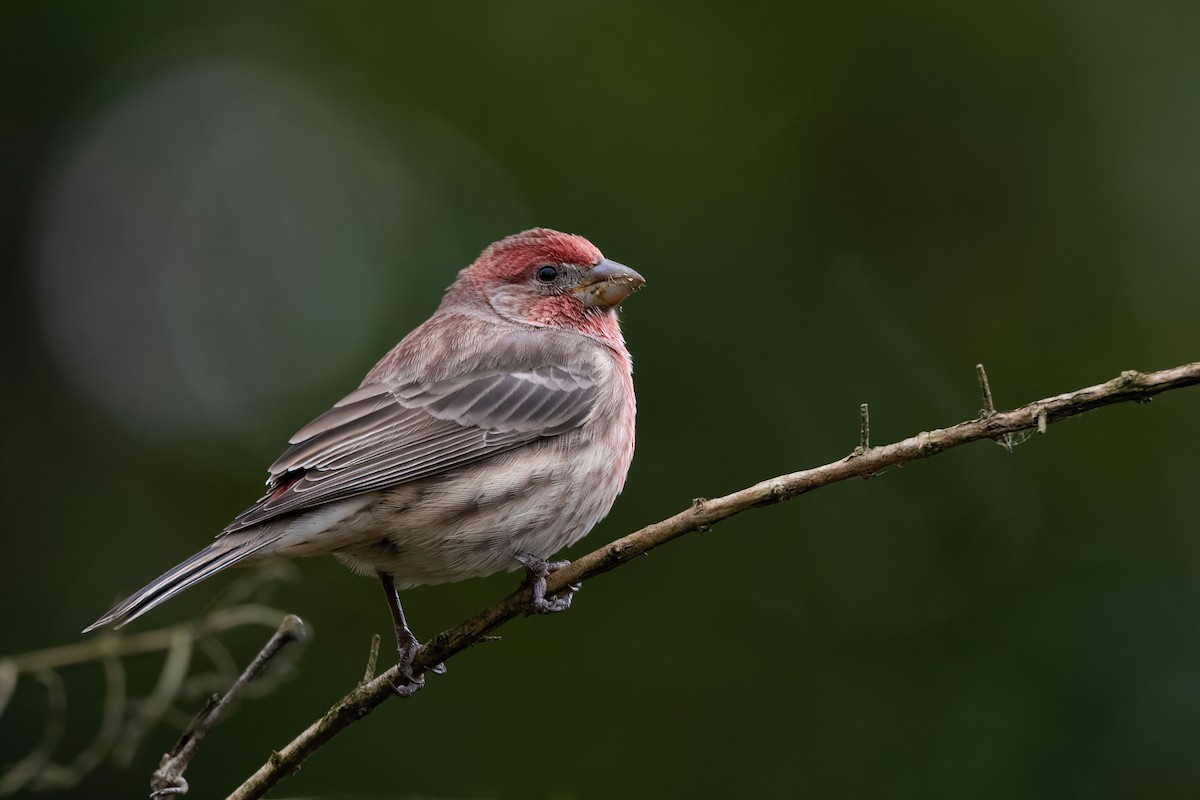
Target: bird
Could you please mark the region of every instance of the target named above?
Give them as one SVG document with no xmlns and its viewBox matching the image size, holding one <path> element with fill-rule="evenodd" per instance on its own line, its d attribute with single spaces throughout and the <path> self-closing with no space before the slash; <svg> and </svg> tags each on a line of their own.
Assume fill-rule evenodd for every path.
<svg viewBox="0 0 1200 800">
<path fill-rule="evenodd" d="M 545 597 L 546 576 L 566 563 L 547 560 L 588 533 L 610 510 L 624 486 L 634 452 L 636 407 L 631 358 L 621 331 L 617 308 L 646 281 L 637 271 L 607 258 L 585 237 L 537 227 L 492 243 L 450 284 L 434 314 L 385 354 L 356 388 L 293 435 L 283 453 L 270 465 L 266 492 L 218 534 L 215 541 L 129 596 L 84 630 L 124 625 L 188 588 L 228 568 L 273 559 L 331 554 L 357 573 L 377 577 L 385 592 L 395 632 L 400 676 L 410 689 L 424 684 L 412 666 L 421 645 L 407 623 L 398 590 L 452 582 L 523 568 L 532 590 L 532 611 L 549 613 L 570 607 L 571 590 L 551 600 Z"/>
</svg>

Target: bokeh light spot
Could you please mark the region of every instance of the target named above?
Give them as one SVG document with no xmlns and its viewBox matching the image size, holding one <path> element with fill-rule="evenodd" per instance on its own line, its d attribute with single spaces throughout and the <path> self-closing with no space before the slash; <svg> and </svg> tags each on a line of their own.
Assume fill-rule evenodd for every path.
<svg viewBox="0 0 1200 800">
<path fill-rule="evenodd" d="M 190 65 L 153 77 L 115 100 L 72 141 L 45 187 L 38 226 L 35 288 L 50 347 L 78 389 L 129 424 L 154 435 L 190 428 L 193 435 L 237 435 L 282 397 L 321 380 L 334 365 L 360 351 L 380 313 L 382 295 L 396 290 L 401 274 L 393 268 L 406 179 L 398 159 L 353 124 L 352 117 L 290 76 L 247 60 L 224 60 Z"/>
</svg>

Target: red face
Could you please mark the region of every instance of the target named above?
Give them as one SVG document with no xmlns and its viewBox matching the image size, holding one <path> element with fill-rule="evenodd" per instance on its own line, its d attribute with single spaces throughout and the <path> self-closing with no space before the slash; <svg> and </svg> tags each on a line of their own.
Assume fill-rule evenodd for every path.
<svg viewBox="0 0 1200 800">
<path fill-rule="evenodd" d="M 575 329 L 609 338 L 611 325 L 615 323 L 615 309 L 628 295 L 646 282 L 635 270 L 605 259 L 598 249 L 583 237 L 540 228 L 509 237 L 490 246 L 464 275 L 483 290 L 493 308 L 504 317 L 527 324 Z M 606 316 L 612 323 L 602 322 Z"/>
</svg>

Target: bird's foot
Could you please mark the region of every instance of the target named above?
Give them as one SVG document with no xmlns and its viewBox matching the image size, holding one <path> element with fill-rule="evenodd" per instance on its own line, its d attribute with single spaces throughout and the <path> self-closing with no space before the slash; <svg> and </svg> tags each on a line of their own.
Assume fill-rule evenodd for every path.
<svg viewBox="0 0 1200 800">
<path fill-rule="evenodd" d="M 532 596 L 529 610 L 525 613 L 547 614 L 565 611 L 571 607 L 574 593 L 581 587 L 577 584 L 569 584 L 561 594 L 551 599 L 546 598 L 546 579 L 553 572 L 569 565 L 571 561 L 556 561 L 550 562 L 527 553 L 518 553 L 513 557 L 526 568 L 526 582 L 531 588 Z"/>
<path fill-rule="evenodd" d="M 415 673 L 413 668 L 415 659 L 421 648 L 415 637 L 408 636 L 402 639 L 398 636 L 397 645 L 398 655 L 397 670 L 401 683 L 393 682 L 392 686 L 393 690 L 398 696 L 407 698 L 424 687 L 425 681 L 423 673 Z"/>
<path fill-rule="evenodd" d="M 409 636 L 397 640 L 398 657 L 397 666 L 399 676 L 402 682 L 392 684 L 393 691 L 399 696 L 407 698 L 424 687 L 425 683 L 424 672 L 428 671 L 437 674 L 443 674 L 447 671 L 444 663 L 439 663 L 419 673 L 414 672 L 414 664 L 416 657 L 423 648 L 414 637 Z"/>
</svg>

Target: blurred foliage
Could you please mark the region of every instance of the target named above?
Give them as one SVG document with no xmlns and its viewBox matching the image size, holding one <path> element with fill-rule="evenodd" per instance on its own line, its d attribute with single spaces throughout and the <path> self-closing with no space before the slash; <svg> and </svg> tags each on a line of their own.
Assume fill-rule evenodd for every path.
<svg viewBox="0 0 1200 800">
<path fill-rule="evenodd" d="M 242 671 L 223 638 L 234 642 L 282 626 L 286 613 L 254 601 L 264 598 L 271 583 L 293 573 L 289 564 L 273 564 L 246 573 L 221 593 L 204 616 L 166 628 L 136 633 L 109 630 L 76 643 L 0 658 L 0 724 L 17 690 L 23 691 L 24 717 L 34 717 L 28 707 L 39 701 L 43 721 L 35 743 L 19 760 L 6 764 L 0 775 L 0 798 L 24 792 L 49 793 L 86 787 L 94 770 L 107 763 L 126 769 L 138 758 L 145 739 L 166 724 L 181 732 L 179 742 L 195 737 L 196 707 L 202 700 L 216 704 L 218 697 L 228 698 L 222 718 L 226 721 L 237 712 L 239 699 L 265 697 L 287 680 L 303 647 L 270 648 L 266 668 L 234 693 L 230 690 Z M 69 730 L 74 745 L 85 727 L 82 720 L 94 712 L 97 698 L 101 703 L 100 722 L 83 748 L 60 747 Z M 148 664 L 158 664 L 158 671 L 143 689 L 130 683 L 128 673 L 146 674 Z M 168 772 L 162 785 L 177 788 L 174 772 Z M 103 689 L 97 693 L 93 680 L 102 678 Z M 29 697 L 39 683 L 41 698 Z M 82 715 L 71 708 L 82 701 Z M 76 693 L 69 690 L 80 686 L 88 687 Z"/>
<path fill-rule="evenodd" d="M 1000 408 L 1116 376 L 1196 360 L 1200 319 L 1200 102 L 1200 4 L 1171 2 L 954 3 L 944 2 L 428 4 L 286 2 L 10 3 L 3 6 L 0 200 L 8 377 L 0 397 L 6 447 L 3 653 L 67 644 L 113 600 L 192 552 L 250 501 L 288 435 L 347 391 L 386 348 L 433 310 L 443 286 L 491 240 L 536 224 L 582 233 L 650 280 L 624 311 L 640 399 L 639 448 L 624 497 L 579 552 L 708 496 L 846 454 L 857 442 L 858 404 L 869 401 L 876 444 L 976 414 L 975 362 L 986 363 Z M 1009 453 L 985 444 L 738 518 L 583 587 L 570 614 L 509 625 L 502 643 L 471 651 L 411 703 L 391 703 L 332 743 L 282 790 L 286 796 L 599 798 L 612 796 L 1059 797 L 1195 796 L 1200 790 L 1200 611 L 1195 392 L 1087 415 Z M 211 736 L 187 777 L 207 797 L 232 787 L 359 679 L 371 634 L 389 626 L 377 588 L 326 559 L 301 563 L 302 579 L 276 598 L 316 630 L 297 679 Z M 429 636 L 514 586 L 513 575 L 406 593 L 410 620 Z M 129 769 L 95 774 L 85 796 L 140 794 L 173 733 L 162 729 Z M 0 763 L 19 759 L 43 721 L 33 707 L 11 708 L 0 731 Z M 154 612 L 145 629 L 195 615 L 219 589 L 215 581 Z"/>
</svg>

